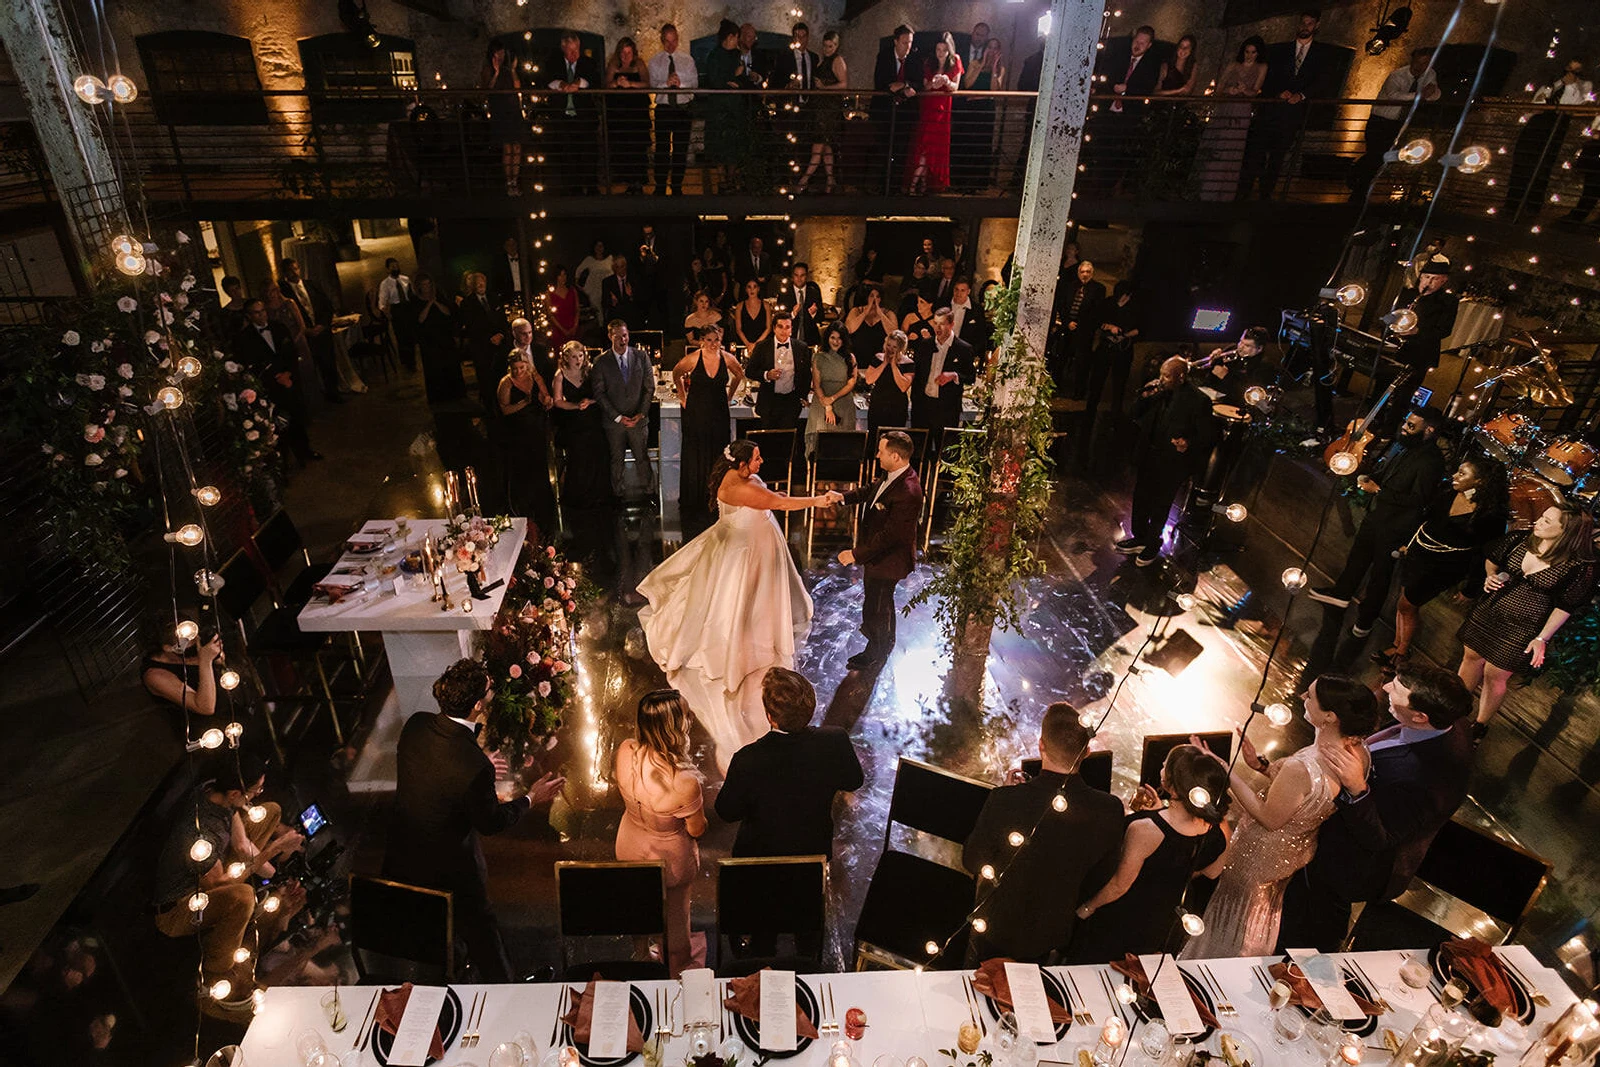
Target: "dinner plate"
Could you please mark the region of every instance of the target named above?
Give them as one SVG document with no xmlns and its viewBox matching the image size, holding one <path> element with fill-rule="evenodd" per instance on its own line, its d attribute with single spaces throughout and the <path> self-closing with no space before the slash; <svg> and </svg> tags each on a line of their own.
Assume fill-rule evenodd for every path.
<svg viewBox="0 0 1600 1067">
<path fill-rule="evenodd" d="M 587 1067 L 619 1067 L 634 1060 L 640 1053 L 626 1051 L 623 1056 L 612 1058 L 594 1058 L 589 1056 L 585 1048 L 577 1043 L 571 1025 L 562 1023 L 562 1040 L 564 1044 L 572 1046 L 578 1051 L 580 1063 Z M 642 1036 L 648 1041 L 651 1037 L 652 1010 L 642 991 L 635 985 L 629 985 L 629 996 L 631 1012 Z M 573 991 L 572 1005 L 576 1005 L 582 989 Z"/>
<path fill-rule="evenodd" d="M 1214 999 L 1199 980 L 1189 973 L 1179 969 L 1186 985 L 1195 998 L 1209 1010 L 1215 1019 L 1216 1013 Z M 1132 1006 L 1135 1013 L 1141 1021 L 1147 1022 L 1152 1018 L 1163 1018 L 1159 1005 L 1152 996 L 1137 997 Z M 1215 1031 L 1215 1027 L 1202 1025 L 1202 1031 L 1191 1036 L 1196 1044 L 1206 1041 Z"/>
<path fill-rule="evenodd" d="M 462 1023 L 463 1015 L 460 999 L 452 987 L 446 987 L 446 997 L 441 1007 L 438 1026 L 443 1048 L 447 1053 L 452 1047 Z M 374 1020 L 371 1047 L 378 1064 L 387 1067 L 389 1054 L 395 1037 L 384 1029 Z M 431 1064 L 441 1061 L 429 1057 L 425 1062 Z"/>
<path fill-rule="evenodd" d="M 1226 1064 L 1226 1060 L 1222 1059 L 1222 1038 L 1224 1033 L 1231 1037 L 1236 1045 L 1241 1059 L 1246 1067 L 1268 1067 L 1267 1061 L 1263 1057 L 1253 1039 L 1238 1031 L 1219 1031 L 1213 1035 L 1208 1048 L 1213 1053 L 1214 1061 Z"/>
<path fill-rule="evenodd" d="M 1071 1013 L 1074 1008 L 1067 989 L 1061 979 L 1047 970 L 1041 968 L 1041 973 L 1048 997 Z M 1056 1042 L 1064 1039 L 1071 1025 L 1071 1018 L 1055 1024 Z M 986 994 L 981 994 L 986 1002 L 992 1016 L 998 1020 L 1002 1010 L 997 1002 Z M 1036 1042 L 1040 1044 L 1049 1044 L 1053 1042 Z"/>
<path fill-rule="evenodd" d="M 1532 1024 L 1535 1008 L 1528 991 L 1502 960 L 1501 965 L 1506 975 L 1507 983 L 1513 994 L 1514 1002 L 1513 1018 L 1525 1025 Z M 1454 979 L 1460 982 L 1467 990 L 1466 1000 L 1470 1001 L 1480 992 L 1468 976 L 1451 967 L 1447 967 L 1442 955 L 1441 946 L 1435 946 L 1429 950 L 1428 959 L 1434 973 L 1442 983 Z"/>
<path fill-rule="evenodd" d="M 760 1023 L 746 1018 L 733 1011 L 734 1028 L 748 1048 L 758 1049 L 764 1058 L 786 1059 L 801 1053 L 812 1043 L 812 1039 L 797 1034 L 796 1047 L 792 1050 L 770 1051 L 760 1045 Z M 802 979 L 796 977 L 796 993 L 798 1005 L 815 1026 L 819 1017 L 819 1009 L 815 994 Z"/>
</svg>

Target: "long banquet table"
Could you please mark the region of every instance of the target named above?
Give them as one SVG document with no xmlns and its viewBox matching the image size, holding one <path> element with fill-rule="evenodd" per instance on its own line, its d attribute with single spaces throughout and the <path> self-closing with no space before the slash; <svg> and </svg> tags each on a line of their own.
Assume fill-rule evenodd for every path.
<svg viewBox="0 0 1600 1067">
<path fill-rule="evenodd" d="M 863 1067 L 885 1054 L 904 1060 L 916 1055 L 935 1067 L 949 1062 L 938 1050 L 954 1046 L 956 1028 L 969 1017 L 960 971 L 879 972 L 800 976 L 813 990 L 830 985 L 839 1023 L 852 1006 L 865 1010 L 869 1026 L 855 1045 L 853 1059 Z M 248 1067 L 298 1067 L 293 1036 L 304 1027 L 317 1028 L 332 1051 L 344 1056 L 355 1046 L 362 1015 L 377 990 L 369 986 L 341 990 L 350 1024 L 339 1036 L 329 1030 L 318 1002 L 325 987 L 283 987 L 270 989 L 241 1046 Z M 461 1050 L 459 1034 L 440 1062 L 445 1066 L 486 1063 L 495 1046 L 524 1030 L 538 1041 L 535 1063 L 548 1049 L 560 983 L 454 987 L 465 1011 L 477 993 L 488 992 L 478 1029 L 482 1040 L 473 1048 Z M 1274 957 L 1181 962 L 1186 972 L 1201 963 L 1209 969 L 1238 1014 L 1218 1016 L 1222 1030 L 1246 1036 L 1262 1053 L 1260 1067 L 1297 1064 L 1313 1067 L 1327 1058 L 1308 1038 L 1287 1048 L 1273 1044 L 1268 999 L 1251 968 L 1276 961 Z M 1382 1048 L 1382 1030 L 1393 1030 L 1402 1040 L 1434 1000 L 1428 990 L 1404 987 L 1397 974 L 1407 956 L 1425 957 L 1419 952 L 1382 951 L 1339 954 L 1336 959 L 1354 959 L 1379 987 L 1391 1010 L 1379 1018 L 1377 1030 L 1364 1038 L 1366 1064 L 1386 1064 L 1390 1057 Z M 1100 976 L 1109 974 L 1119 985 L 1122 979 L 1101 965 L 1046 968 L 1079 989 L 1095 1024 L 1074 1023 L 1059 1043 L 1038 1045 L 1039 1059 L 1075 1062 L 1076 1049 L 1093 1047 L 1111 1007 Z M 1554 972 L 1543 966 L 1521 945 L 1497 948 L 1550 1002 L 1538 1007 L 1517 1055 L 1577 998 Z M 795 1067 L 826 1067 L 832 1037 L 816 1041 L 787 1062 Z M 666 1067 L 679 1067 L 688 1056 L 682 1016 L 675 1020 L 680 1034 L 670 1039 L 661 1062 Z M 677 982 L 635 982 L 653 1005 L 657 991 L 676 992 Z M 1151 1062 L 1139 1050 L 1136 1024 L 1127 1063 L 1135 1067 Z M 370 1044 L 358 1059 L 361 1064 L 377 1063 Z M 1515 1057 L 1502 1050 L 1501 1058 L 1515 1063 Z"/>
</svg>

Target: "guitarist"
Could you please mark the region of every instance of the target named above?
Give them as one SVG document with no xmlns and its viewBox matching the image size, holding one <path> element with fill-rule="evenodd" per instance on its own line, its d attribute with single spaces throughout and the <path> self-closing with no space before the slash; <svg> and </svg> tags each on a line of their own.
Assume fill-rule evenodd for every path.
<svg viewBox="0 0 1600 1067">
<path fill-rule="evenodd" d="M 1423 520 L 1428 507 L 1444 486 L 1446 460 L 1434 441 L 1444 421 L 1438 411 L 1412 407 L 1391 447 L 1383 454 L 1369 474 L 1358 474 L 1357 486 L 1374 497 L 1369 513 L 1358 529 L 1343 567 L 1333 586 L 1310 589 L 1308 594 L 1313 600 L 1344 610 L 1366 580 L 1352 634 L 1358 638 L 1367 636 L 1384 605 L 1396 562 L 1393 553 L 1408 542 Z"/>
<path fill-rule="evenodd" d="M 1396 298 L 1394 309 L 1409 308 L 1418 316 L 1415 327 L 1404 333 L 1397 333 L 1400 348 L 1394 357 L 1404 366 L 1393 378 L 1397 383 L 1394 402 L 1375 427 L 1378 437 L 1386 439 L 1390 437 L 1411 399 L 1429 371 L 1438 366 L 1442 342 L 1454 331 L 1460 296 L 1447 289 L 1451 266 L 1449 258 L 1436 253 L 1421 264 L 1416 284 L 1403 289 Z"/>
</svg>

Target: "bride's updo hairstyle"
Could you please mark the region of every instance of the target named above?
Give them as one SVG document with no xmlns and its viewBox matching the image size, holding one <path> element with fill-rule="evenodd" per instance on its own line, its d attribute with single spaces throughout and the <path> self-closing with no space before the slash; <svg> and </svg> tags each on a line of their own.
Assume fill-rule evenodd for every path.
<svg viewBox="0 0 1600 1067">
<path fill-rule="evenodd" d="M 1345 738 L 1364 738 L 1378 729 L 1384 718 L 1384 709 L 1371 689 L 1363 682 L 1352 677 L 1336 674 L 1324 674 L 1317 677 L 1311 684 L 1315 699 L 1322 710 L 1337 717 L 1339 735 Z"/>
<path fill-rule="evenodd" d="M 747 439 L 738 439 L 727 445 L 719 455 L 712 468 L 708 479 L 709 495 L 709 507 L 714 514 L 718 506 L 718 492 L 727 473 L 749 463 L 757 451 L 757 446 Z"/>
<path fill-rule="evenodd" d="M 669 689 L 648 692 L 639 702 L 637 716 L 637 739 L 650 758 L 674 769 L 693 767 L 689 752 L 689 713 L 678 691 Z"/>
<path fill-rule="evenodd" d="M 1163 766 L 1162 780 L 1174 802 L 1193 816 L 1215 825 L 1221 823 L 1230 808 L 1229 775 L 1227 768 L 1210 754 L 1193 745 L 1186 744 L 1174 747 L 1169 753 Z M 1196 786 L 1203 788 L 1211 799 L 1206 805 L 1196 805 L 1190 797 Z"/>
</svg>

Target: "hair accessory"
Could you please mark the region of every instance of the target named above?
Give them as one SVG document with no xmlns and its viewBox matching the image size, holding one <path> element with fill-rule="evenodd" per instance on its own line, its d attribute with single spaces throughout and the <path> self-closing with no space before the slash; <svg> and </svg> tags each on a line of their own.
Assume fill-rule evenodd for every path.
<svg viewBox="0 0 1600 1067">
<path fill-rule="evenodd" d="M 736 463 L 738 462 L 732 452 L 731 444 L 724 447 L 722 454 L 726 460 L 732 463 Z"/>
</svg>

